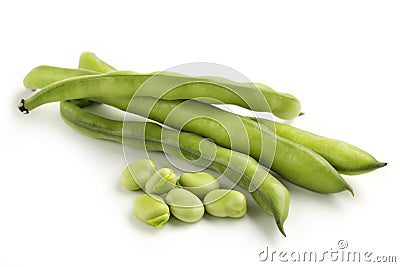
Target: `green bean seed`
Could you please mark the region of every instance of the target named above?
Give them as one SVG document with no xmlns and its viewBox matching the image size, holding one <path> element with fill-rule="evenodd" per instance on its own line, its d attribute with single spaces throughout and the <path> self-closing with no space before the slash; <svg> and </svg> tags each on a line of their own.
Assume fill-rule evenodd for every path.
<svg viewBox="0 0 400 267">
<path fill-rule="evenodd" d="M 169 220 L 170 214 L 169 208 L 167 204 L 163 200 L 160 196 L 147 194 L 142 194 L 135 199 L 133 206 L 133 213 L 136 218 L 144 222 L 157 228 L 161 227 Z"/>
<path fill-rule="evenodd" d="M 142 159 L 139 159 L 125 168 L 121 176 L 120 181 L 125 188 L 129 190 L 137 190 L 145 188 L 146 183 L 156 172 L 156 166 L 154 161 L 146 158 Z"/>
<path fill-rule="evenodd" d="M 181 188 L 176 188 L 168 192 L 166 196 L 166 202 L 169 206 L 173 216 L 182 221 L 190 223 L 199 221 L 203 217 L 204 213 L 204 208 L 203 204 L 199 198 L 195 195 L 189 191 Z"/>
<path fill-rule="evenodd" d="M 179 185 L 183 187 L 185 189 L 193 193 L 200 198 L 204 198 L 204 196 L 208 193 L 213 190 L 219 189 L 219 183 L 217 179 L 212 175 L 204 172 L 198 172 L 196 173 L 183 173 L 180 177 L 179 182 L 178 180 Z"/>
<path fill-rule="evenodd" d="M 121 143 L 124 139 L 124 144 L 149 151 L 161 151 L 186 160 L 196 159 L 195 164 L 209 168 L 223 174 L 228 178 L 235 182 L 245 189 L 250 190 L 250 185 L 253 180 L 262 180 L 260 186 L 250 192 L 257 204 L 265 211 L 272 214 L 280 231 L 284 234 L 283 224 L 288 214 L 290 197 L 287 189 L 274 177 L 261 166 L 259 165 L 257 161 L 247 155 L 219 146 L 207 139 L 191 133 L 164 128 L 157 124 L 149 122 L 125 122 L 107 119 L 97 115 L 88 112 L 74 105 L 67 101 L 60 103 L 60 109 L 63 120 L 69 125 L 84 134 L 90 137 L 113 141 Z"/>
<path fill-rule="evenodd" d="M 177 178 L 173 170 L 169 168 L 162 168 L 158 170 L 148 179 L 148 180 L 145 185 L 145 190 L 147 193 L 156 194 L 160 195 L 166 193 L 172 189 L 176 187 Z"/>
<path fill-rule="evenodd" d="M 217 189 L 219 190 L 214 190 L 208 193 L 205 197 L 203 202 L 205 206 L 206 211 L 210 214 L 217 217 L 225 217 L 238 218 L 243 217 L 246 213 L 247 209 L 246 198 L 241 192 L 235 190 L 221 189 Z"/>
</svg>

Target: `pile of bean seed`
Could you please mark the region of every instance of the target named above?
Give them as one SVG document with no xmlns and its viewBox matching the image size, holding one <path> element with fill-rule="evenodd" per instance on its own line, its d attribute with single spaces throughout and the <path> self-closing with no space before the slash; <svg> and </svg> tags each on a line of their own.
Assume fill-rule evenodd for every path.
<svg viewBox="0 0 400 267">
<path fill-rule="evenodd" d="M 123 172 L 121 176 L 121 184 L 128 190 L 134 191 L 142 189 L 146 192 L 136 198 L 133 205 L 133 214 L 140 220 L 148 224 L 159 228 L 170 219 L 170 213 L 176 218 L 184 222 L 191 223 L 199 221 L 203 216 L 205 211 L 210 214 L 217 217 L 224 217 L 239 218 L 244 216 L 247 210 L 246 197 L 240 192 L 235 190 L 221 189 L 218 180 L 212 175 L 204 172 L 190 173 L 183 173 L 178 180 L 173 170 L 169 168 L 162 168 L 157 170 L 154 161 L 146 158 L 136 161 L 128 166 Z M 161 196 L 165 194 L 165 201 Z"/>
<path fill-rule="evenodd" d="M 268 112 L 283 120 L 294 119 L 301 114 L 300 101 L 293 95 L 276 91 L 265 84 L 238 82 L 219 77 L 192 77 L 178 73 L 156 72 L 145 74 L 129 71 L 118 71 L 92 53 L 84 52 L 80 58 L 78 68 L 63 68 L 43 65 L 35 68 L 25 76 L 24 84 L 27 89 L 41 89 L 19 103 L 18 108 L 22 113 L 27 113 L 47 103 L 60 102 L 60 113 L 63 120 L 73 128 L 90 137 L 117 142 L 144 150 L 167 153 L 217 172 L 247 190 L 261 209 L 272 215 L 279 230 L 285 235 L 283 225 L 289 213 L 290 193 L 279 179 L 283 179 L 316 193 L 329 194 L 347 191 L 354 195 L 354 190 L 342 175 L 357 175 L 373 171 L 386 165 L 362 149 L 343 141 L 318 135 L 299 129 L 288 124 L 275 122 L 271 120 L 241 116 L 222 109 L 213 104 L 233 104 L 253 111 Z M 205 173 L 185 173 L 178 179 L 170 168 L 156 169 L 153 161 L 144 159 L 134 163 L 124 171 L 120 182 L 129 190 L 143 189 L 146 193 L 137 198 L 134 205 L 134 214 L 141 220 L 158 228 L 169 219 L 170 213 L 180 220 L 190 222 L 198 221 L 204 215 L 204 209 L 212 215 L 223 217 L 242 217 L 246 211 L 246 199 L 240 192 L 232 190 L 217 189 L 217 182 Z M 86 106 L 106 105 L 144 117 L 146 121 L 129 121 L 111 120 L 104 116 L 87 111 Z"/>
</svg>

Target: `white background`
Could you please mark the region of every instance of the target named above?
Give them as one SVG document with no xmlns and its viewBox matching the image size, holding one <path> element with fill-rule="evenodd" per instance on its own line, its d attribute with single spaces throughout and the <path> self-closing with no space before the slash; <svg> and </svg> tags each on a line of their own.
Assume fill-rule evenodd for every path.
<svg viewBox="0 0 400 267">
<path fill-rule="evenodd" d="M 269 262 L 259 262 L 258 255 L 267 246 L 273 250 L 300 251 L 336 251 L 338 240 L 346 240 L 351 251 L 370 251 L 377 255 L 396 255 L 400 262 L 398 250 L 399 230 L 399 165 L 398 161 L 399 137 L 398 116 L 400 81 L 400 10 L 398 1 L 245 1 L 203 1 L 196 3 L 185 1 L 16 1 L 2 1 L 0 9 L 1 126 L 0 223 L 0 266 L 142 266 L 146 264 L 200 266 L 223 264 L 268 266 Z M 173 220 L 158 231 L 136 220 L 131 213 L 132 200 L 139 194 L 124 191 L 119 186 L 119 174 L 125 166 L 121 145 L 114 143 L 91 139 L 76 132 L 61 121 L 56 103 L 41 107 L 25 116 L 19 113 L 16 107 L 20 98 L 31 94 L 23 88 L 22 79 L 31 68 L 43 64 L 71 67 L 77 66 L 79 54 L 84 51 L 91 51 L 118 68 L 147 72 L 165 69 L 179 64 L 202 61 L 226 65 L 246 75 L 251 79 L 294 94 L 301 100 L 305 115 L 295 121 L 295 125 L 320 134 L 345 140 L 366 150 L 378 159 L 389 163 L 387 167 L 368 174 L 345 178 L 355 187 L 355 198 L 345 192 L 334 195 L 322 195 L 311 193 L 288 184 L 291 195 L 290 213 L 285 225 L 287 237 L 283 237 L 276 228 L 272 219 L 249 200 L 249 213 L 241 220 L 218 219 L 207 216 L 200 222 L 190 225 Z"/>
</svg>

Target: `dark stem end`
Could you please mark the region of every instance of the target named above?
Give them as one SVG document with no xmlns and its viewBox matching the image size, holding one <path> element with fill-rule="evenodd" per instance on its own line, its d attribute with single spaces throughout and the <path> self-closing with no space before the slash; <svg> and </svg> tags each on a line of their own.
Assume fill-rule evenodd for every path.
<svg viewBox="0 0 400 267">
<path fill-rule="evenodd" d="M 18 105 L 18 109 L 24 114 L 28 114 L 29 112 L 29 111 L 25 106 L 25 100 L 23 99 L 21 99 L 20 103 Z"/>
</svg>

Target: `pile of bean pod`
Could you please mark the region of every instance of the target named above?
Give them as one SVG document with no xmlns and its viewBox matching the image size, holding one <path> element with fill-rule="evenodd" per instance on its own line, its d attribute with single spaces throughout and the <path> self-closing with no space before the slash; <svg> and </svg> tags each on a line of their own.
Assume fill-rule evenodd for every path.
<svg viewBox="0 0 400 267">
<path fill-rule="evenodd" d="M 341 175 L 356 175 L 372 171 L 386 165 L 363 150 L 346 142 L 317 135 L 294 127 L 285 123 L 278 123 L 270 120 L 241 116 L 219 108 L 216 104 L 232 104 L 255 111 L 270 112 L 277 117 L 284 120 L 295 119 L 300 113 L 301 105 L 297 98 L 287 93 L 280 93 L 265 85 L 258 83 L 241 83 L 218 77 L 192 77 L 177 73 L 161 72 L 142 74 L 130 71 L 118 71 L 91 53 L 86 52 L 81 55 L 78 69 L 43 66 L 35 67 L 24 79 L 24 86 L 29 89 L 41 89 L 30 97 L 21 101 L 18 106 L 20 112 L 27 113 L 44 104 L 52 102 L 60 102 L 60 112 L 64 121 L 72 127 L 91 137 L 118 142 L 149 151 L 158 151 L 170 154 L 215 171 L 221 174 L 247 190 L 261 208 L 272 215 L 281 233 L 285 235 L 283 225 L 288 215 L 290 198 L 288 190 L 274 175 L 311 191 L 326 194 L 348 191 L 353 194 L 353 189 Z M 139 186 L 148 193 L 135 200 L 134 210 L 142 210 L 149 205 L 149 196 L 155 207 L 150 209 L 160 213 L 155 226 L 165 221 L 167 208 L 161 197 L 148 192 L 167 193 L 166 201 L 175 217 L 179 218 L 182 211 L 180 199 L 182 194 L 189 195 L 181 188 L 170 188 L 160 192 L 157 186 L 160 181 L 155 178 L 149 180 L 144 184 L 140 184 L 140 175 L 134 177 Z M 98 104 L 108 105 L 118 109 L 145 117 L 146 122 L 113 120 L 87 111 L 85 107 Z M 147 222 L 154 220 L 139 212 L 135 214 L 138 218 Z M 164 177 L 168 169 L 160 169 L 158 174 Z M 133 185 L 126 181 L 124 185 L 128 188 Z"/>
</svg>

